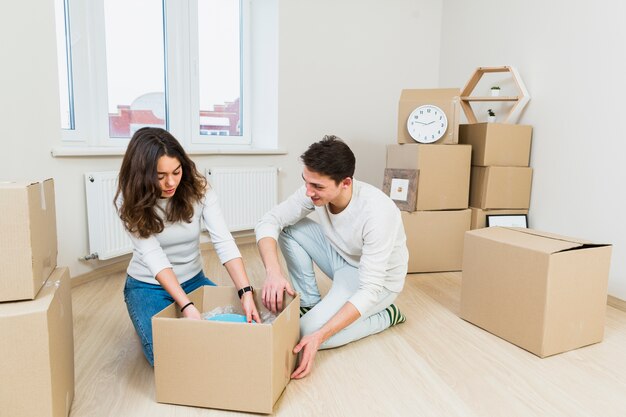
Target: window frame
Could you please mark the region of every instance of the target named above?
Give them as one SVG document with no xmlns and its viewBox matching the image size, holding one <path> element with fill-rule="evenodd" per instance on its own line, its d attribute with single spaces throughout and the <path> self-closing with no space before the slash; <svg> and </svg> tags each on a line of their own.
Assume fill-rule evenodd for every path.
<svg viewBox="0 0 626 417">
<path fill-rule="evenodd" d="M 188 150 L 195 153 L 215 151 L 216 148 L 251 148 L 253 144 L 251 130 L 251 107 L 250 0 L 239 0 L 240 13 L 241 111 L 243 136 L 226 136 L 200 135 L 200 116 L 198 82 L 198 0 L 162 0 L 163 14 L 165 71 L 166 127 L 181 143 Z M 104 0 L 67 0 L 69 23 L 71 54 L 66 60 L 72 64 L 73 97 L 69 100 L 74 103 L 74 130 L 61 129 L 61 150 L 56 153 L 63 154 L 63 148 L 74 147 L 115 151 L 125 149 L 130 138 L 115 138 L 109 136 L 109 125 L 104 7 Z"/>
</svg>

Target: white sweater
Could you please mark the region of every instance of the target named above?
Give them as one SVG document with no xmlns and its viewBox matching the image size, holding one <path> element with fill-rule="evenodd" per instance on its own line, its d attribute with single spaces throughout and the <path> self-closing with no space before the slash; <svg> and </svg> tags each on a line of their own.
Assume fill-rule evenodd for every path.
<svg viewBox="0 0 626 417">
<path fill-rule="evenodd" d="M 329 211 L 328 206 L 316 207 L 307 195 L 304 185 L 288 198 L 265 215 L 256 226 L 255 230 L 257 242 L 264 237 L 270 237 L 277 240 L 280 232 L 283 228 L 294 224 L 315 210 L 319 217 L 319 222 L 327 239 L 340 255 L 351 265 L 359 269 L 359 290 L 348 300 L 363 314 L 377 303 L 378 295 L 382 288 L 399 293 L 403 288 L 408 266 L 408 250 L 406 244 L 406 238 L 400 212 L 394 202 L 380 190 L 366 183 L 353 181 L 352 197 L 347 207 L 341 213 L 333 214 Z"/>
<path fill-rule="evenodd" d="M 195 205 L 191 223 L 182 222 L 170 223 L 166 222 L 164 230 L 160 233 L 152 235 L 145 239 L 128 232 L 133 244 L 133 255 L 127 270 L 128 275 L 138 280 L 153 284 L 159 284 L 155 277 L 163 269 L 172 268 L 179 282 L 182 283 L 190 279 L 202 270 L 202 261 L 200 251 L 199 240 L 201 228 L 201 217 L 204 222 L 215 250 L 222 264 L 241 256 L 233 238 L 226 225 L 215 192 L 209 189 L 202 202 Z M 170 199 L 159 199 L 157 204 L 164 209 Z"/>
</svg>

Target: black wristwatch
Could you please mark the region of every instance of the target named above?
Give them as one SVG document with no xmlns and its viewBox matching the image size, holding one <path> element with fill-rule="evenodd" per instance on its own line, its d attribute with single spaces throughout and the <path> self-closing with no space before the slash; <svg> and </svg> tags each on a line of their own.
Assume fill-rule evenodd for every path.
<svg viewBox="0 0 626 417">
<path fill-rule="evenodd" d="M 238 295 L 240 299 L 241 299 L 243 295 L 247 292 L 252 292 L 254 291 L 252 286 L 247 286 L 238 290 Z"/>
</svg>

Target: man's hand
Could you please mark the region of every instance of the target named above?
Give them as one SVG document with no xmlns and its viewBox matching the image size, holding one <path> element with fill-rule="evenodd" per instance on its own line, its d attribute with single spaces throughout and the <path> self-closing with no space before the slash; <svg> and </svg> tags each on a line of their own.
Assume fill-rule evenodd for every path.
<svg viewBox="0 0 626 417">
<path fill-rule="evenodd" d="M 273 274 L 268 273 L 262 291 L 262 299 L 265 307 L 275 314 L 283 309 L 283 299 L 285 290 L 289 295 L 294 296 L 295 292 L 288 280 L 283 277 L 281 273 Z"/>
<path fill-rule="evenodd" d="M 262 321 L 255 304 L 252 292 L 247 292 L 242 295 L 241 301 L 242 305 L 248 324 L 253 320 L 257 323 L 262 323 Z"/>
<path fill-rule="evenodd" d="M 291 378 L 296 379 L 300 379 L 305 377 L 311 372 L 316 354 L 324 340 L 320 331 L 319 331 L 303 337 L 295 347 L 293 351 L 296 354 L 302 351 L 298 367 L 294 371 L 291 375 Z"/>
<path fill-rule="evenodd" d="M 311 371 L 316 354 L 322 344 L 335 334 L 350 325 L 360 317 L 360 313 L 351 302 L 346 302 L 342 308 L 321 328 L 315 332 L 303 337 L 293 350 L 295 354 L 301 353 L 299 364 L 296 370 L 292 373 L 291 378 L 298 379 L 302 378 L 308 375 Z"/>
</svg>

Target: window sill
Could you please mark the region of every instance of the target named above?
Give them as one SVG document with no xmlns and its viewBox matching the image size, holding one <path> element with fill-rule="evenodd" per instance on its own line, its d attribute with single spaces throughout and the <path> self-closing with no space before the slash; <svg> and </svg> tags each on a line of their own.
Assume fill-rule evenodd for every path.
<svg viewBox="0 0 626 417">
<path fill-rule="evenodd" d="M 51 153 L 52 157 L 88 157 L 111 156 L 123 156 L 126 149 L 125 147 L 76 147 L 60 146 L 52 148 Z M 283 155 L 287 154 L 287 150 L 282 148 L 266 149 L 254 148 L 247 146 L 224 146 L 211 149 L 197 150 L 199 149 L 187 150 L 188 155 Z"/>
</svg>

